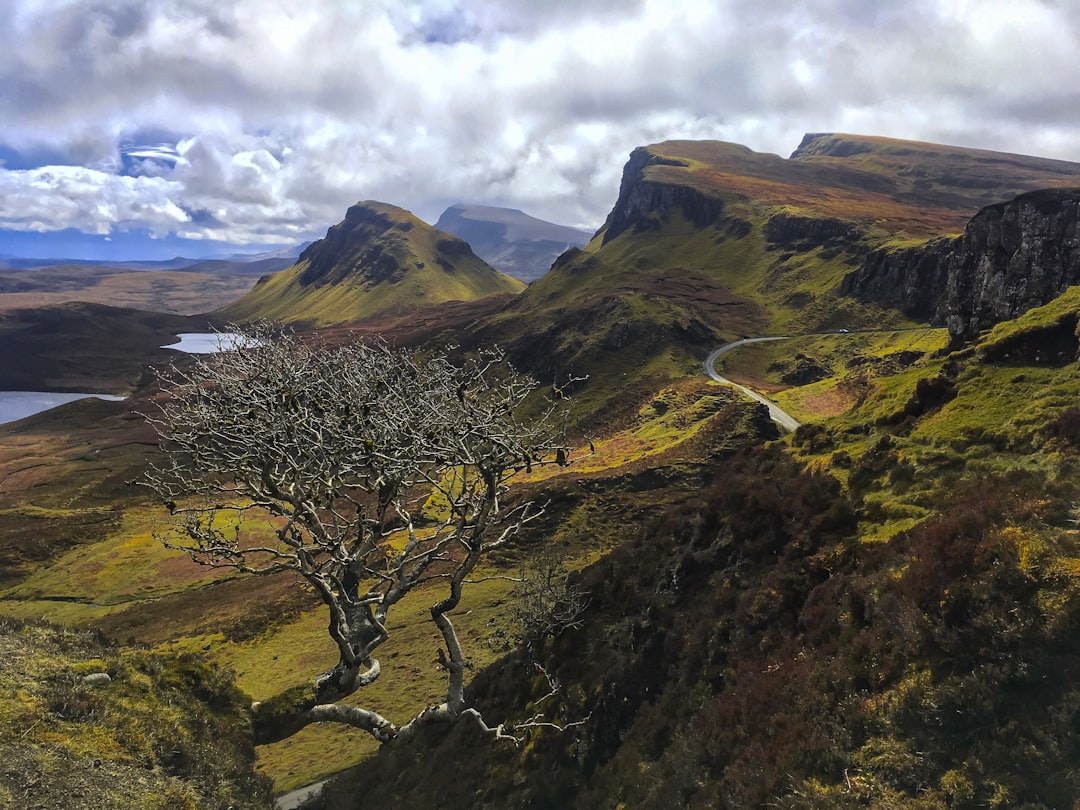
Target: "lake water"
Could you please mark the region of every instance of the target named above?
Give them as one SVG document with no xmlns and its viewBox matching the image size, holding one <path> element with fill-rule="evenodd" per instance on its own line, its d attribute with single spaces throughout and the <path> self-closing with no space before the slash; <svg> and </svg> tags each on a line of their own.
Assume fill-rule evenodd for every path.
<svg viewBox="0 0 1080 810">
<path fill-rule="evenodd" d="M 26 392 L 21 391 L 0 391 L 0 423 L 11 422 L 72 401 L 89 397 L 97 397 L 104 400 L 121 401 L 126 397 L 104 394 L 71 393 Z"/>
<path fill-rule="evenodd" d="M 122 401 L 125 397 L 106 394 L 29 392 L 21 391 L 0 391 L 0 424 L 13 421 L 80 399 L 91 397 L 114 401 Z M 205 354 L 231 348 L 235 345 L 240 336 L 230 333 L 181 333 L 179 342 L 161 348 L 169 348 L 191 354 Z"/>
<path fill-rule="evenodd" d="M 180 351 L 191 354 L 206 354 L 233 348 L 241 340 L 241 336 L 233 333 L 180 333 L 179 342 L 161 347 Z"/>
</svg>

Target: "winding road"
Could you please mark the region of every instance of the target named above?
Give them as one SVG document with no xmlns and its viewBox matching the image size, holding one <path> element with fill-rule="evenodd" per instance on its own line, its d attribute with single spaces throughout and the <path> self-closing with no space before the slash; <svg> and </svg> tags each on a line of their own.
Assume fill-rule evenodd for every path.
<svg viewBox="0 0 1080 810">
<path fill-rule="evenodd" d="M 727 353 L 746 344 L 790 339 L 786 336 L 770 337 L 746 338 L 725 345 L 711 352 L 704 362 L 704 371 L 713 381 L 735 387 L 754 400 L 763 404 L 768 408 L 771 419 L 785 429 L 789 431 L 795 431 L 801 423 L 762 394 L 723 377 L 716 372 L 715 365 L 718 358 Z"/>
<path fill-rule="evenodd" d="M 275 810 L 293 810 L 300 807 L 320 793 L 329 780 L 328 778 L 281 795 L 275 798 Z"/>
</svg>

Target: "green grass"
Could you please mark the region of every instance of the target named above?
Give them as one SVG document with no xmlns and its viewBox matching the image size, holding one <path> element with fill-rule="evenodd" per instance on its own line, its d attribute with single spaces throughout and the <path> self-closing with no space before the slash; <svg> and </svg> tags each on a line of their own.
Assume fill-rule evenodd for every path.
<svg viewBox="0 0 1080 810">
<path fill-rule="evenodd" d="M 1080 286 L 1074 286 L 1067 289 L 1062 295 L 1045 305 L 1031 309 L 1014 319 L 1001 322 L 992 328 L 979 342 L 980 351 L 984 353 L 989 349 L 1002 343 L 1008 339 L 1032 330 L 1055 325 L 1063 318 L 1080 314 Z"/>
<path fill-rule="evenodd" d="M 882 381 L 898 373 L 902 364 L 919 355 L 930 356 L 947 346 L 948 337 L 945 329 L 923 328 L 911 330 L 817 334 L 793 337 L 787 340 L 746 345 L 721 357 L 716 364 L 718 372 L 737 381 L 766 392 L 785 410 L 801 422 L 812 422 L 837 416 L 852 408 L 872 391 L 890 385 Z M 823 379 L 803 385 L 789 385 L 782 378 L 798 366 L 800 356 L 812 362 L 827 374 Z M 906 392 L 908 383 L 900 382 L 896 387 Z M 920 364 L 919 369 L 931 368 Z"/>
<path fill-rule="evenodd" d="M 437 664 L 437 651 L 442 642 L 428 609 L 442 594 L 433 587 L 412 593 L 391 613 L 390 638 L 377 652 L 383 673 L 377 681 L 344 701 L 378 711 L 395 723 L 403 724 L 427 704 L 445 700 L 446 674 Z M 337 663 L 336 649 L 327 635 L 325 608 L 306 613 L 298 620 L 247 643 L 214 645 L 209 656 L 237 673 L 237 684 L 257 700 L 266 699 L 281 691 L 306 682 Z M 275 792 L 285 792 L 337 772 L 374 754 L 379 746 L 367 733 L 346 727 L 329 724 L 310 727 L 282 742 L 258 748 L 259 770 L 273 779 Z M 504 609 L 513 585 L 505 579 L 490 579 L 467 585 L 460 607 L 450 616 L 465 648 L 469 668 L 474 670 L 487 665 L 508 649 L 498 631 L 510 633 Z M 490 569 L 476 574 L 478 580 L 501 572 Z"/>
<path fill-rule="evenodd" d="M 120 530 L 106 540 L 71 550 L 45 566 L 39 567 L 17 585 L 0 593 L 0 614 L 28 616 L 24 604 L 32 604 L 33 615 L 56 621 L 88 621 L 132 602 L 154 599 L 182 590 L 199 587 L 233 574 L 196 565 L 183 553 L 166 549 L 152 536 L 153 524 L 162 518 L 152 510 L 131 508 L 124 513 Z M 56 597 L 86 600 L 86 605 L 53 601 Z"/>
<path fill-rule="evenodd" d="M 194 658 L 108 646 L 92 633 L 0 619 L 0 807 L 102 807 L 163 809 L 170 808 L 265 808 L 269 798 L 268 784 L 256 779 L 252 769 L 253 749 L 246 735 L 246 700 L 224 673 Z M 106 673 L 110 679 L 105 685 L 91 686 L 82 679 L 94 673 Z"/>
<path fill-rule="evenodd" d="M 819 382 L 787 389 L 773 395 L 780 404 L 808 422 L 818 412 L 814 427 L 791 439 L 793 450 L 805 463 L 830 472 L 848 485 L 861 506 L 860 535 L 865 542 L 881 542 L 937 513 L 935 503 L 960 482 L 1025 470 L 1053 478 L 1069 474 L 1071 450 L 1050 442 L 1044 428 L 1080 400 L 1080 382 L 1075 361 L 1060 365 L 1041 365 L 1028 362 L 999 363 L 986 361 L 987 349 L 1048 324 L 1053 325 L 1079 301 L 1072 290 L 1061 300 L 994 329 L 971 349 L 948 356 L 940 352 L 946 339 L 941 330 L 873 335 L 822 336 L 781 342 L 759 349 L 749 371 L 774 368 L 782 349 L 798 350 L 837 372 Z M 941 401 L 920 404 L 920 384 L 947 379 L 954 392 Z M 909 365 L 891 366 L 889 357 L 900 350 L 925 353 Z M 861 358 L 852 369 L 842 372 L 836 368 L 844 356 Z"/>
</svg>

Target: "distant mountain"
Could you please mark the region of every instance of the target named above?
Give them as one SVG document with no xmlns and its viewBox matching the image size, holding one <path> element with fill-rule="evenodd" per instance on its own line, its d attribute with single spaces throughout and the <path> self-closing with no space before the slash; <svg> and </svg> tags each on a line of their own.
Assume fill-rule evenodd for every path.
<svg viewBox="0 0 1080 810">
<path fill-rule="evenodd" d="M 315 242 L 302 252 L 296 264 L 275 276 L 263 278 L 244 298 L 219 312 L 231 320 L 262 318 L 327 325 L 352 321 L 387 312 L 402 313 L 423 305 L 455 300 L 471 301 L 496 293 L 519 292 L 523 284 L 499 272 L 475 255 L 469 244 L 454 236 L 431 227 L 409 212 L 395 206 L 367 200 L 350 208 L 342 222 L 329 229 L 325 238 Z"/>
<path fill-rule="evenodd" d="M 281 271 L 291 266 L 296 262 L 298 254 L 291 257 L 269 257 L 251 261 L 231 259 L 201 261 L 179 269 L 183 272 L 200 273 L 222 276 L 252 276 L 259 277 Z"/>
<path fill-rule="evenodd" d="M 544 275 L 557 257 L 571 247 L 584 247 L 593 236 L 590 232 L 541 220 L 515 209 L 478 205 L 456 204 L 445 210 L 434 227 L 464 239 L 480 257 L 502 272 L 528 283 Z"/>
<path fill-rule="evenodd" d="M 295 260 L 308 247 L 312 244 L 312 239 L 299 244 L 286 247 L 271 251 L 266 251 L 254 254 L 246 253 L 236 253 L 224 258 L 224 260 L 231 261 L 252 263 L 269 259 L 280 259 L 285 258 Z"/>
<path fill-rule="evenodd" d="M 54 267 L 102 267 L 133 271 L 176 271 L 202 273 L 218 275 L 239 275 L 258 276 L 284 269 L 292 265 L 303 250 L 312 243 L 305 242 L 277 250 L 252 254 L 234 254 L 226 258 L 216 259 L 195 259 L 178 256 L 167 260 L 148 261 L 136 260 L 120 261 L 61 258 L 37 259 L 0 254 L 0 270 L 30 270 Z"/>
<path fill-rule="evenodd" d="M 52 267 L 106 267 L 134 271 L 166 271 L 183 270 L 201 260 L 180 257 L 157 261 L 113 261 L 67 258 L 52 258 L 44 259 L 7 256 L 0 259 L 0 270 L 31 270 Z"/>
</svg>

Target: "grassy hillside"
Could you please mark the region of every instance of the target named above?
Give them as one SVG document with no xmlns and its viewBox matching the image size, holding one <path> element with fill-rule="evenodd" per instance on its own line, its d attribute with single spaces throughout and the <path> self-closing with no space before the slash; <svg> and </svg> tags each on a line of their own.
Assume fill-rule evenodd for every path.
<svg viewBox="0 0 1080 810">
<path fill-rule="evenodd" d="M 317 599 L 290 577 L 236 578 L 192 564 L 185 556 L 163 549 L 151 535 L 169 517 L 163 507 L 152 507 L 139 489 L 125 485 L 154 452 L 152 433 L 129 411 L 149 408 L 147 400 L 124 403 L 83 403 L 0 428 L 0 529 L 6 537 L 4 579 L 0 584 L 0 615 L 26 619 L 44 616 L 69 626 L 101 628 L 115 639 L 151 644 L 164 651 L 189 651 L 235 670 L 240 686 L 256 699 L 301 682 L 333 661 L 334 652 Z M 710 454 L 729 451 L 767 428 L 754 410 L 731 393 L 695 376 L 663 391 L 633 414 L 625 429 L 595 440 L 592 451 L 581 438 L 568 468 L 538 470 L 520 481 L 513 497 L 558 501 L 550 519 L 530 532 L 525 548 L 557 539 L 574 565 L 583 565 L 619 543 L 624 515 L 650 512 L 667 494 L 697 480 L 695 469 Z M 422 592 L 406 606 L 404 622 L 386 648 L 384 681 L 358 695 L 400 721 L 437 694 L 444 674 L 431 661 L 430 597 Z M 315 727 L 294 738 L 259 750 L 260 769 L 283 791 L 337 771 L 373 753 L 374 745 L 363 733 Z M 513 583 L 499 578 L 468 589 L 456 621 L 475 668 L 493 661 L 507 649 L 506 603 Z M 527 550 L 522 547 L 494 561 L 485 574 L 513 574 Z M 577 480 L 590 482 L 579 491 Z"/>
<path fill-rule="evenodd" d="M 247 701 L 225 673 L 194 658 L 113 646 L 95 634 L 0 618 L 0 807 L 151 810 L 268 808 L 272 805 L 268 782 L 253 773 L 254 750 L 244 732 Z"/>
<path fill-rule="evenodd" d="M 206 331 L 211 325 L 207 317 L 173 315 L 79 302 L 0 312 L 0 390 L 75 391 L 128 394 L 144 379 L 147 365 L 163 365 L 177 353 L 159 347 L 176 342 L 177 333 Z"/>
<path fill-rule="evenodd" d="M 887 139 L 840 135 L 809 136 L 789 160 L 721 142 L 671 141 L 635 150 L 626 166 L 619 195 L 605 225 L 583 250 L 564 254 L 549 273 L 501 311 L 481 321 L 472 340 L 508 344 L 515 360 L 544 380 L 571 374 L 591 377 L 578 393 L 585 411 L 607 411 L 610 391 L 622 388 L 632 402 L 669 380 L 691 373 L 712 347 L 745 335 L 784 335 L 916 325 L 897 312 L 839 295 L 840 283 L 872 249 L 920 244 L 933 237 L 956 232 L 989 199 L 1043 185 L 1080 183 L 1080 164 Z"/>
<path fill-rule="evenodd" d="M 491 294 L 520 291 L 523 283 L 503 275 L 478 258 L 464 241 L 432 228 L 408 212 L 394 206 L 370 201 L 351 207 L 344 221 L 331 228 L 325 237 L 307 248 L 293 267 L 263 279 L 243 299 L 218 311 L 222 318 L 239 321 L 261 318 L 280 321 L 301 322 L 319 326 L 355 321 L 386 312 L 401 314 L 425 305 L 454 300 L 471 301 Z"/>
<path fill-rule="evenodd" d="M 887 177 L 894 187 L 896 195 L 915 204 L 940 206 L 961 213 L 1009 199 L 1029 190 L 1055 187 L 1066 188 L 1078 185 L 1080 167 L 1074 162 L 930 143 L 860 135 L 826 133 L 806 135 L 791 159 L 819 165 L 854 167 Z"/>
<path fill-rule="evenodd" d="M 397 208 L 361 206 L 289 271 L 259 285 L 233 314 L 341 324 L 367 317 L 362 326 L 406 345 L 503 343 L 517 364 L 547 383 L 589 375 L 566 390 L 573 407 L 575 449 L 569 466 L 524 474 L 509 497 L 549 503 L 547 516 L 487 568 L 456 616 L 477 676 L 472 692 L 493 720 L 521 718 L 544 686 L 527 656 L 510 649 L 509 581 L 533 549 L 556 543 L 591 594 L 587 626 L 533 651 L 564 684 L 562 700 L 547 704 L 550 720 L 590 719 L 569 735 L 538 731 L 522 749 L 498 748 L 461 726 L 448 737 L 382 756 L 356 775 L 366 800 L 417 806 L 833 807 L 1060 806 L 1077 793 L 1074 707 L 1077 549 L 1072 510 L 1080 486 L 1077 351 L 1080 298 L 1073 293 L 999 327 L 964 352 L 947 354 L 945 334 L 836 295 L 838 282 L 867 249 L 916 242 L 967 217 L 978 196 L 1003 187 L 1012 156 L 952 155 L 966 167 L 954 177 L 943 171 L 945 150 L 889 141 L 823 135 L 786 160 L 726 144 L 663 143 L 635 152 L 606 228 L 523 293 L 448 292 L 442 282 L 477 275 L 450 260 L 468 256 Z M 40 616 L 153 646 L 154 657 L 189 652 L 235 670 L 240 688 L 256 698 L 302 681 L 335 659 L 316 600 L 290 577 L 222 577 L 158 546 L 150 530 L 168 515 L 125 484 L 155 451 L 149 430 L 128 410 L 144 407 L 153 390 L 141 387 L 134 403 L 80 403 L 0 429 L 0 530 L 5 538 L 0 614 L 21 619 Z M 383 683 L 362 694 L 398 722 L 434 696 L 444 676 L 431 653 L 425 594 L 420 593 L 386 649 Z M 259 751 L 260 768 L 284 791 L 370 757 L 374 747 L 360 731 L 315 729 Z M 702 378 L 700 362 L 711 349 L 736 337 L 766 334 L 798 336 L 726 355 L 724 374 L 765 391 L 808 424 L 783 441 L 756 407 Z M 92 349 L 93 318 L 77 321 L 87 379 L 120 353 L 113 379 L 129 380 L 138 342 L 127 338 Z M 471 743 L 448 778 L 434 767 L 461 738 Z M 355 785 L 331 796 L 329 807 L 356 807 Z M 23 327 L 38 348 L 64 329 Z M 457 301 L 413 308 L 435 288 Z M 161 325 L 138 321 L 140 342 Z M 74 380 L 79 363 L 52 365 Z"/>
<path fill-rule="evenodd" d="M 671 807 L 893 808 L 1071 807 L 1080 789 L 1075 725 L 1080 714 L 1079 658 L 1074 641 L 1080 619 L 1080 540 L 1075 521 L 1080 482 L 1079 298 L 1075 288 L 1054 302 L 998 327 L 969 349 L 947 354 L 943 330 L 822 335 L 758 346 L 731 356 L 728 371 L 801 405 L 806 424 L 783 442 L 714 461 L 701 477 L 710 484 L 669 500 L 662 515 L 645 521 L 580 578 L 591 599 L 587 624 L 530 654 L 509 656 L 474 682 L 474 697 L 488 715 L 516 717 L 543 686 L 527 676 L 530 660 L 539 659 L 562 683 L 562 697 L 544 712 L 551 722 L 589 719 L 566 733 L 538 731 L 519 749 L 485 741 L 467 727 L 408 751 L 384 752 L 333 786 L 323 807 L 354 808 L 357 785 L 376 786 L 365 798 L 397 801 L 455 807 Z M 428 768 L 424 781 L 403 783 L 391 775 L 447 756 L 461 744 L 472 749 L 450 774 Z"/>
</svg>

